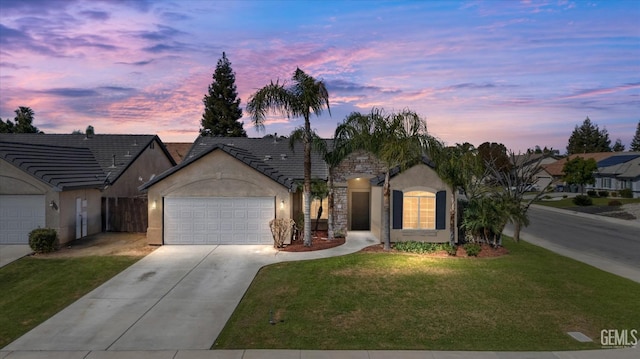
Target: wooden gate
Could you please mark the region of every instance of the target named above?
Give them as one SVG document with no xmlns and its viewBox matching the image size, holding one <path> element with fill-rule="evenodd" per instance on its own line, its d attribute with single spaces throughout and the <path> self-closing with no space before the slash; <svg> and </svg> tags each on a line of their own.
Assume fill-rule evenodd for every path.
<svg viewBox="0 0 640 359">
<path fill-rule="evenodd" d="M 148 201 L 146 197 L 129 198 L 127 197 L 111 197 L 107 198 L 102 198 L 102 230 L 113 232 L 146 232 L 148 225 Z"/>
</svg>

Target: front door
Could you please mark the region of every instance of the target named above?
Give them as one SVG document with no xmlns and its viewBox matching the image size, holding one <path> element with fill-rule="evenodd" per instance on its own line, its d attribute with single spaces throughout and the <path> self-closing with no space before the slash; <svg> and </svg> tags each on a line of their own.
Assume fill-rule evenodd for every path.
<svg viewBox="0 0 640 359">
<path fill-rule="evenodd" d="M 82 200 L 84 199 L 78 197 L 76 200 L 76 239 L 78 239 L 87 236 L 87 200 Z"/>
<path fill-rule="evenodd" d="M 351 230 L 370 230 L 370 192 L 351 192 Z"/>
</svg>

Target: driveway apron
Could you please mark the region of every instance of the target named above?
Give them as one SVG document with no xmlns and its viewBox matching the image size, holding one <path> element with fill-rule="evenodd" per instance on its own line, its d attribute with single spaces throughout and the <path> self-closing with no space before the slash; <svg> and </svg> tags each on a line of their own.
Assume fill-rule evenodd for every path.
<svg viewBox="0 0 640 359">
<path fill-rule="evenodd" d="M 276 262 L 322 258 L 352 253 L 378 242 L 369 232 L 353 232 L 344 245 L 327 250 L 301 253 L 278 252 L 270 246 L 258 245 L 219 245 L 162 246 L 144 258 L 4 348 L 5 351 L 46 350 L 56 351 L 75 350 L 188 350 L 209 349 L 231 315 L 258 271 L 262 266 Z"/>
</svg>

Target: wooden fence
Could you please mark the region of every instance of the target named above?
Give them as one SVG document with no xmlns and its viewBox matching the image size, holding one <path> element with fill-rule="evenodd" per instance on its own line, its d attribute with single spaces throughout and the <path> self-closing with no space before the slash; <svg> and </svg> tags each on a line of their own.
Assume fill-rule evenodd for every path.
<svg viewBox="0 0 640 359">
<path fill-rule="evenodd" d="M 102 230 L 113 232 L 146 232 L 148 225 L 148 201 L 146 197 L 133 198 L 121 197 L 112 197 L 108 198 L 102 198 Z"/>
</svg>

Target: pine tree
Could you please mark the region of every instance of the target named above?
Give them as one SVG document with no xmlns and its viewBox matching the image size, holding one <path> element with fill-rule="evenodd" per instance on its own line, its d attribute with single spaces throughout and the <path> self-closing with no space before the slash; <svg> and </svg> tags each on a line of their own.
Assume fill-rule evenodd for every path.
<svg viewBox="0 0 640 359">
<path fill-rule="evenodd" d="M 612 151 L 615 152 L 623 152 L 625 149 L 625 145 L 622 144 L 621 139 L 618 138 L 615 143 L 613 147 L 612 146 Z"/>
<path fill-rule="evenodd" d="M 242 110 L 240 107 L 240 100 L 237 96 L 237 91 L 235 83 L 235 74 L 231 68 L 231 64 L 223 51 L 222 57 L 218 62 L 213 77 L 213 82 L 208 88 L 208 95 L 206 94 L 203 99 L 205 107 L 201 122 L 200 134 L 204 136 L 239 137 L 247 137 L 246 133 L 243 127 L 243 123 L 238 121 L 242 116 Z"/>
<path fill-rule="evenodd" d="M 640 151 L 640 122 L 639 120 L 636 131 L 631 143 L 630 150 L 635 152 Z"/>
<path fill-rule="evenodd" d="M 567 154 L 603 152 L 611 152 L 611 142 L 608 133 L 606 129 L 600 130 L 597 124 L 592 124 L 588 116 L 580 127 L 576 126 L 568 141 Z"/>
</svg>

